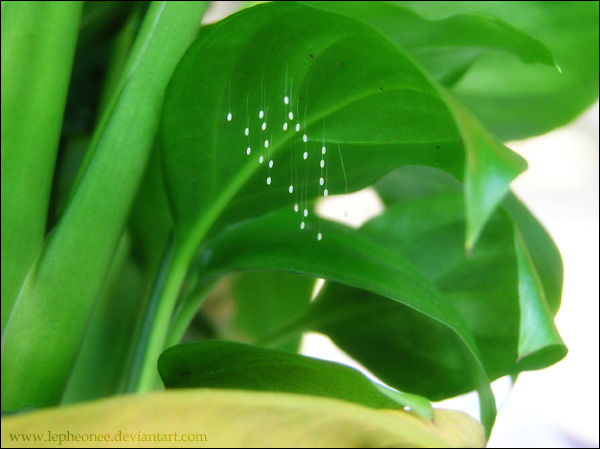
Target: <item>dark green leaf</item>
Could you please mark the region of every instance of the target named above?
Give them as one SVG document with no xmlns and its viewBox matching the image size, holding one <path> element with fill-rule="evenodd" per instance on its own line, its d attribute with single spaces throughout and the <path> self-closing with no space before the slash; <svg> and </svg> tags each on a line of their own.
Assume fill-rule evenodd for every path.
<svg viewBox="0 0 600 449">
<path fill-rule="evenodd" d="M 563 268 L 562 259 L 559 251 L 548 233 L 527 208 L 512 192 L 506 198 L 502 207 L 509 213 L 522 239 L 531 258 L 544 290 L 544 294 L 552 315 L 556 315 L 561 303 L 563 280 Z"/>
<path fill-rule="evenodd" d="M 547 302 L 553 317 L 558 310 L 561 301 L 563 277 L 563 267 L 560 253 L 548 233 L 527 208 L 513 193 L 509 193 L 501 205 L 509 214 L 515 226 L 518 230 L 526 246 L 542 284 Z M 448 192 L 458 192 L 463 189 L 463 185 L 451 176 L 442 171 L 428 167 L 412 166 L 396 170 L 381 179 L 375 186 L 378 193 L 386 204 L 391 204 Z"/>
<path fill-rule="evenodd" d="M 400 393 L 394 396 L 383 392 L 359 372 L 344 365 L 294 354 L 237 343 L 220 341 L 180 345 L 170 348 L 161 355 L 158 365 L 160 373 L 166 388 L 214 388 L 299 393 L 340 399 L 374 408 L 398 409 L 407 406 L 431 419 L 432 407 L 426 399 L 410 396 L 406 398 Z"/>
<path fill-rule="evenodd" d="M 472 253 L 466 254 L 463 246 L 464 222 L 462 195 L 458 192 L 405 202 L 389 208 L 380 216 L 367 223 L 361 231 L 412 261 L 415 265 L 441 292 L 447 307 L 455 309 L 461 316 L 475 339 L 489 377 L 493 379 L 511 372 L 516 359 L 519 333 L 519 305 L 517 265 L 510 222 L 507 217 L 494 216 Z M 464 355 L 456 339 L 441 325 L 387 299 L 346 287 L 333 286 L 324 290 L 313 304 L 306 320 L 312 322 L 312 328 L 330 336 L 337 345 L 363 364 L 386 383 L 404 391 L 421 394 L 439 401 L 474 389 L 473 379 L 464 374 Z"/>
</svg>

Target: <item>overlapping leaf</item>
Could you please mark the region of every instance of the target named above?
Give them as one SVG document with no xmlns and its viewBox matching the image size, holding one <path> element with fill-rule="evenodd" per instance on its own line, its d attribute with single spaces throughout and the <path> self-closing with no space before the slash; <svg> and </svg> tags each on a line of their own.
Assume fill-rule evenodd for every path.
<svg viewBox="0 0 600 449">
<path fill-rule="evenodd" d="M 548 233 L 525 206 L 511 192 L 503 203 L 503 208 L 510 218 L 513 235 L 513 257 L 517 259 L 519 300 L 519 328 L 517 366 L 511 369 L 517 371 L 542 368 L 550 365 L 565 357 L 566 348 L 556 329 L 553 320 L 560 304 L 562 289 L 562 261 L 557 248 Z M 395 171 L 377 183 L 377 189 L 386 203 L 390 205 L 451 192 L 459 192 L 462 187 L 458 182 L 439 170 L 423 167 L 409 167 Z"/>
<path fill-rule="evenodd" d="M 458 82 L 476 60 L 484 53 L 490 51 L 506 52 L 515 56 L 525 63 L 541 63 L 551 66 L 556 64 L 550 51 L 544 44 L 496 17 L 490 15 L 474 13 L 459 13 L 433 20 L 424 19 L 410 10 L 391 2 L 340 2 L 331 1 L 327 2 L 304 2 L 313 6 L 349 16 L 367 23 L 381 31 L 390 39 L 411 54 L 437 81 L 446 86 L 451 86 Z M 433 5 L 433 9 L 439 8 Z"/>
<path fill-rule="evenodd" d="M 1 327 L 3 332 L 23 282 L 32 264 L 42 248 L 46 230 L 50 194 L 63 116 L 83 2 L 60 3 L 41 3 L 14 2 L 2 3 L 1 64 L 2 83 L 1 98 L 1 190 L 2 214 L 1 247 L 2 278 L 1 287 Z"/>
<path fill-rule="evenodd" d="M 419 167 L 409 167 L 391 175 L 380 184 L 387 200 L 401 199 L 400 203 L 388 207 L 385 213 L 369 222 L 362 231 L 408 258 L 441 290 L 445 301 L 459 312 L 477 342 L 486 371 L 492 379 L 526 369 L 534 369 L 550 365 L 564 357 L 566 350 L 553 324 L 553 315 L 545 300 L 545 294 L 520 234 L 515 234 L 512 221 L 507 213 L 499 213 L 492 219 L 479 244 L 472 253 L 466 254 L 461 246 L 464 222 L 461 204 L 460 184 L 441 172 Z M 461 356 L 455 341 L 445 328 L 407 308 L 373 294 L 340 285 L 330 285 L 324 289 L 303 321 L 311 328 L 327 334 L 342 348 L 387 383 L 405 391 L 417 392 L 437 400 L 471 390 L 470 380 L 464 376 Z M 545 243 L 537 245 L 550 255 L 554 247 Z M 523 224 L 524 229 L 533 229 L 529 224 Z M 409 185 L 410 189 L 400 188 Z"/>
<path fill-rule="evenodd" d="M 439 334 L 453 344 L 454 376 L 459 378 L 463 390 L 478 389 L 481 395 L 482 407 L 482 420 L 489 431 L 495 416 L 494 403 L 473 336 L 455 309 L 443 299 L 438 290 L 419 270 L 402 255 L 388 248 L 388 242 L 381 243 L 361 235 L 355 230 L 308 215 L 304 230 L 299 227 L 300 217 L 292 211 L 282 209 L 230 227 L 221 232 L 204 247 L 199 268 L 204 279 L 236 271 L 271 270 L 282 270 L 319 277 L 340 282 L 387 297 L 390 303 L 408 306 L 416 316 L 425 316 L 416 319 L 437 322 L 444 331 Z M 319 328 L 322 314 L 319 310 L 281 329 L 271 338 L 270 343 L 282 343 L 286 338 L 293 337 L 306 330 Z M 348 317 L 352 321 L 360 312 L 360 304 L 358 308 L 351 306 L 342 311 L 336 310 L 334 321 Z M 444 388 L 426 380 L 421 375 L 421 381 L 431 389 Z M 377 322 L 372 327 L 373 332 L 378 333 L 381 328 Z M 406 365 L 404 371 L 406 376 L 415 376 Z M 348 332 L 358 332 L 362 325 L 355 328 L 348 328 Z M 424 396 L 431 395 L 431 390 L 422 390 Z M 452 383 L 452 379 L 444 377 L 444 382 Z M 456 214 L 461 215 L 463 210 L 457 210 Z M 323 239 L 317 239 L 320 232 Z"/>
</svg>

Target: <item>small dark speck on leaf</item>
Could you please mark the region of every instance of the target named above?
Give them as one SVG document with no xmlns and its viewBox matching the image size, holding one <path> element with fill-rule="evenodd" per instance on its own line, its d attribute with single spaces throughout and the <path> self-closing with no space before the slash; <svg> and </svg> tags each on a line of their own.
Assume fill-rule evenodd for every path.
<svg viewBox="0 0 600 449">
<path fill-rule="evenodd" d="M 461 136 L 460 138 L 460 142 L 461 146 L 465 146 L 463 144 L 463 140 Z"/>
<path fill-rule="evenodd" d="M 435 148 L 437 149 L 439 149 L 442 148 L 438 145 L 437 144 Z"/>
<path fill-rule="evenodd" d="M 315 57 L 313 56 L 315 55 L 311 54 L 308 56 L 312 59 Z"/>
<path fill-rule="evenodd" d="M 380 90 L 383 90 L 383 88 L 384 87 L 380 86 Z"/>
<path fill-rule="evenodd" d="M 184 372 L 183 371 L 182 376 L 187 377 L 191 376 L 190 375 L 189 371 L 185 371 L 187 372 Z"/>
</svg>

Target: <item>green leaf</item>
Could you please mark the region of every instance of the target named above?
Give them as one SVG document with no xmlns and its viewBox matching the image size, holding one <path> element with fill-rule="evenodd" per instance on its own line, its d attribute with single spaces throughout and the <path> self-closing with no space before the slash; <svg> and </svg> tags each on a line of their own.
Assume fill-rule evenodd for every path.
<svg viewBox="0 0 600 449">
<path fill-rule="evenodd" d="M 58 403 L 61 397 L 85 333 L 86 325 L 95 304 L 96 298 L 127 220 L 133 199 L 142 178 L 157 126 L 165 87 L 176 64 L 194 36 L 206 4 L 202 2 L 179 3 L 157 2 L 151 5 L 125 70 L 122 84 L 98 127 L 61 218 L 45 244 L 44 249 L 23 285 L 2 339 L 2 409 L 11 411 L 27 406 L 40 407 Z"/>
<path fill-rule="evenodd" d="M 515 227 L 521 236 L 534 265 L 544 289 L 543 293 L 550 308 L 552 316 L 556 315 L 561 301 L 563 278 L 563 266 L 560 253 L 548 233 L 521 201 L 511 192 L 505 198 L 501 207 L 509 214 Z M 375 186 L 378 193 L 384 202 L 389 205 L 414 199 L 450 192 L 458 192 L 463 190 L 463 185 L 451 176 L 442 171 L 428 167 L 411 166 L 395 170 L 380 180 Z"/>
<path fill-rule="evenodd" d="M 178 229 L 178 246 L 183 247 L 188 259 L 217 221 L 222 224 L 258 215 L 278 206 L 295 204 L 298 192 L 305 201 L 323 193 L 319 165 L 322 145 L 328 147 L 329 155 L 325 157 L 328 192 L 336 193 L 365 187 L 395 167 L 408 164 L 428 165 L 444 169 L 459 179 L 468 177 L 470 221 L 468 244 L 472 246 L 486 219 L 507 190 L 509 182 L 525 168 L 524 161 L 487 135 L 474 119 L 458 108 L 403 51 L 370 27 L 340 15 L 296 4 L 270 4 L 256 6 L 232 16 L 201 33 L 176 70 L 168 91 L 163 124 L 163 143 L 166 183 Z M 284 33 L 305 33 L 308 25 L 312 38 L 301 42 L 273 38 Z M 259 120 L 259 112 L 269 110 L 268 119 Z M 290 104 L 285 106 L 283 96 L 291 96 Z M 291 184 L 297 195 L 286 194 Z M 266 54 L 262 48 L 265 42 L 271 42 Z M 272 159 L 277 168 L 270 170 L 267 166 Z M 462 139 L 467 149 L 466 167 Z M 294 120 L 288 120 L 288 111 L 295 115 Z M 232 73 L 228 79 L 220 73 Z M 305 150 L 309 160 L 302 159 Z M 211 64 L 198 64 L 209 59 Z M 293 130 L 298 123 L 300 132 Z"/>
<path fill-rule="evenodd" d="M 309 447 L 485 447 L 481 425 L 465 414 L 446 410 L 436 410 L 432 421 L 401 411 L 380 411 L 337 400 L 292 394 L 207 390 L 201 391 L 185 390 L 152 393 L 145 395 L 124 396 L 80 405 L 35 412 L 2 419 L 2 446 L 46 447 L 48 442 L 14 442 L 10 435 L 38 433 L 46 435 L 50 427 L 55 434 L 109 434 L 112 440 L 117 435 L 144 435 L 148 440 L 142 441 L 132 438 L 126 444 L 130 447 L 148 447 L 152 437 L 159 433 L 166 439 L 157 441 L 162 447 L 180 447 L 186 443 L 165 440 L 176 431 L 181 439 L 183 433 L 194 437 L 196 441 L 188 444 L 215 447 L 285 447 L 301 445 Z M 103 442 L 86 444 L 112 447 L 124 442 Z"/>
<path fill-rule="evenodd" d="M 543 294 L 548 304 L 551 314 L 555 316 L 560 306 L 563 286 L 563 264 L 559 250 L 548 233 L 527 208 L 512 192 L 506 197 L 502 207 L 509 213 L 530 257 L 544 290 Z"/>
<path fill-rule="evenodd" d="M 239 343 L 222 341 L 207 342 L 179 345 L 168 349 L 159 357 L 158 368 L 166 388 L 215 388 L 296 393 L 340 399 L 373 408 L 397 409 L 409 406 L 400 393 L 396 396 L 384 393 L 359 372 L 352 368 L 335 363 L 294 354 Z M 417 404 L 416 411 L 431 420 L 432 415 L 431 405 L 422 397 L 420 401 L 409 401 L 411 407 Z"/>
<path fill-rule="evenodd" d="M 517 154 L 511 151 L 488 133 L 474 116 L 455 99 L 446 92 L 445 97 L 447 102 L 451 106 L 461 133 L 466 150 L 465 185 L 464 193 L 465 199 L 466 229 L 466 247 L 468 251 L 473 248 L 491 215 L 509 191 L 510 182 L 528 167 L 526 161 Z"/>
<path fill-rule="evenodd" d="M 550 51 L 542 43 L 495 17 L 475 13 L 458 14 L 436 20 L 424 19 L 411 11 L 389 2 L 305 2 L 313 6 L 349 16 L 367 23 L 381 31 L 391 40 L 407 51 L 440 83 L 447 86 L 455 85 L 482 53 L 489 51 L 502 51 L 513 55 L 526 63 L 541 63 L 552 66 L 557 65 Z"/>
<path fill-rule="evenodd" d="M 77 36 L 83 2 L 2 2 L 1 47 L 1 130 L 1 192 L 2 214 L 1 249 L 1 294 L 2 312 L 1 325 L 3 333 L 24 279 L 43 246 L 56 156 Z"/>
<path fill-rule="evenodd" d="M 577 1 L 573 2 L 558 1 L 554 2 L 483 2 L 413 2 L 403 1 L 397 3 L 429 18 L 445 17 L 452 14 L 470 12 L 485 13 L 503 20 L 549 47 L 563 73 L 546 66 L 526 66 L 509 55 L 495 54 L 484 54 L 453 89 L 453 93 L 497 136 L 503 140 L 520 139 L 545 133 L 569 122 L 598 99 L 598 2 Z"/>
<path fill-rule="evenodd" d="M 462 149 L 451 117 L 435 89 L 416 65 L 396 47 L 369 28 L 351 19 L 293 3 L 274 3 L 259 5 L 242 11 L 202 31 L 179 65 L 170 84 L 166 99 L 162 135 L 166 185 L 180 234 L 194 241 L 194 249 L 216 220 L 230 222 L 261 214 L 279 205 L 294 204 L 296 195 L 287 193 L 291 181 L 299 197 L 311 199 L 319 194 L 319 166 L 322 145 L 328 146 L 328 188 L 331 193 L 345 192 L 346 178 L 349 191 L 364 187 L 398 164 L 417 163 L 440 166 L 460 177 L 463 169 Z M 280 36 L 309 31 L 312 39 L 297 41 Z M 271 172 L 272 183 L 267 185 L 269 159 L 275 164 Z M 290 105 L 285 106 L 283 98 L 286 94 L 286 70 Z M 341 146 L 345 177 L 337 147 L 338 142 Z M 259 120 L 259 110 L 268 113 L 265 120 Z M 303 151 L 308 151 L 309 159 L 303 160 Z M 294 114 L 294 120 L 288 120 L 288 111 Z M 281 129 L 284 122 L 288 124 L 288 131 Z M 270 140 L 268 149 L 264 147 L 265 140 Z M 266 120 L 267 130 L 260 129 Z M 294 130 L 299 121 L 300 133 Z M 231 111 L 232 121 L 226 120 Z M 264 164 L 258 163 L 263 154 Z"/>
<path fill-rule="evenodd" d="M 518 260 L 519 272 L 519 290 L 521 318 L 520 320 L 519 359 L 517 363 L 517 371 L 531 370 L 544 368 L 559 361 L 567 355 L 567 349 L 554 324 L 553 315 L 549 309 L 541 282 L 521 234 L 516 230 L 515 237 L 515 243 Z"/>
<path fill-rule="evenodd" d="M 181 61 L 172 78 L 166 95 L 161 133 L 165 182 L 175 222 L 174 252 L 153 323 L 139 389 L 144 390 L 149 387 L 157 358 L 163 350 L 169 325 L 186 272 L 200 244 L 221 226 L 262 214 L 279 206 L 298 202 L 299 208 L 308 209 L 307 201 L 328 189 L 332 194 L 365 186 L 396 166 L 408 163 L 440 165 L 460 177 L 464 159 L 455 127 L 445 105 L 428 79 L 410 59 L 378 33 L 351 19 L 294 3 L 283 2 L 258 5 L 240 12 L 202 31 Z M 324 145 L 329 147 L 326 163 L 327 186 L 320 186 L 319 165 Z M 308 32 L 312 39 L 301 40 L 280 38 Z M 285 105 L 283 96 L 288 96 L 289 105 Z M 294 195 L 287 192 L 292 183 Z"/>
<path fill-rule="evenodd" d="M 208 278 L 218 276 L 232 271 L 251 270 L 281 270 L 310 275 L 340 282 L 379 294 L 393 300 L 392 304 L 400 303 L 408 306 L 421 321 L 426 320 L 437 323 L 440 328 L 446 330 L 443 338 L 454 343 L 456 373 L 465 390 L 478 389 L 481 395 L 482 407 L 482 420 L 489 430 L 494 420 L 494 404 L 485 375 L 482 370 L 476 344 L 470 332 L 454 308 L 443 299 L 438 290 L 413 264 L 397 252 L 389 249 L 391 242 L 379 244 L 354 230 L 309 215 L 304 231 L 297 224 L 302 219 L 292 212 L 283 209 L 246 222 L 231 226 L 220 233 L 205 247 L 200 262 L 201 276 Z M 282 329 L 270 339 L 268 343 L 280 343 L 286 338 L 316 327 L 321 321 L 321 313 L 309 311 L 308 315 Z M 343 313 L 337 310 L 332 320 L 354 315 L 354 307 L 344 307 Z M 415 377 L 411 370 L 403 366 L 402 372 L 407 376 Z M 345 328 L 350 332 L 358 332 L 362 325 L 355 328 Z M 462 216 L 462 209 L 454 210 L 455 215 Z M 374 332 L 379 332 L 379 323 L 372 327 Z M 431 388 L 443 388 L 427 381 Z M 319 231 L 323 237 L 320 241 L 317 237 Z M 406 392 L 419 393 L 406 388 Z M 465 254 L 460 244 L 460 253 Z"/>
<path fill-rule="evenodd" d="M 566 354 L 567 350 L 554 324 L 553 320 L 560 304 L 562 289 L 562 262 L 558 250 L 547 232 L 515 195 L 510 193 L 503 204 L 503 208 L 511 218 L 514 237 L 515 254 L 511 257 L 517 257 L 519 301 L 519 313 L 518 356 L 517 365 L 510 370 L 516 372 L 547 367 L 561 360 Z M 385 177 L 377 186 L 387 204 L 410 201 L 410 199 L 442 194 L 446 192 L 459 192 L 462 186 L 446 174 L 438 170 L 424 167 L 409 167 L 396 171 Z M 510 243 L 505 241 L 507 248 Z"/>
<path fill-rule="evenodd" d="M 233 295 L 235 307 L 235 314 L 231 330 L 249 342 L 255 342 L 269 335 L 282 324 L 291 320 L 307 309 L 314 285 L 314 279 L 307 277 L 278 272 L 254 272 L 250 273 L 240 273 L 233 278 Z M 283 343 L 277 348 L 291 352 L 298 352 L 300 344 L 300 337 Z"/>
</svg>

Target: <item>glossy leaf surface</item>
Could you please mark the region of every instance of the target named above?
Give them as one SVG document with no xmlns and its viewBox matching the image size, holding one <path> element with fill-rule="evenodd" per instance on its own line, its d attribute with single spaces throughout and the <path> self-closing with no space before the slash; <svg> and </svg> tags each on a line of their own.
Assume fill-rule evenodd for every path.
<svg viewBox="0 0 600 449">
<path fill-rule="evenodd" d="M 163 126 L 163 158 L 167 188 L 184 251 L 191 254 L 217 222 L 223 224 L 258 215 L 281 205 L 299 203 L 325 193 L 339 193 L 364 187 L 395 167 L 408 164 L 421 164 L 440 168 L 460 179 L 467 175 L 469 187 L 474 193 L 469 196 L 470 221 L 469 244 L 473 244 L 486 219 L 506 191 L 509 183 L 525 166 L 520 158 L 487 135 L 476 122 L 454 108 L 447 96 L 405 52 L 371 27 L 351 18 L 312 7 L 292 3 L 260 5 L 243 11 L 203 31 L 179 65 L 170 84 L 166 99 Z M 310 34 L 311 39 L 297 40 L 286 37 Z M 486 166 L 493 163 L 493 179 Z M 479 164 L 464 163 L 477 158 Z"/>
</svg>

